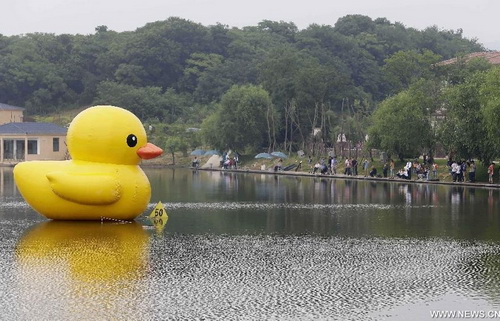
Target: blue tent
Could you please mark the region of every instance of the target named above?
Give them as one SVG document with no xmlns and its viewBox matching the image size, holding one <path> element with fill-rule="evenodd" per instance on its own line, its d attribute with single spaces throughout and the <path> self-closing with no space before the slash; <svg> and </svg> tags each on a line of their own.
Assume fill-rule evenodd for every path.
<svg viewBox="0 0 500 321">
<path fill-rule="evenodd" d="M 220 155 L 220 153 L 216 150 L 209 150 L 208 152 L 207 150 L 204 154 L 204 156 Z"/>
<path fill-rule="evenodd" d="M 288 158 L 288 156 L 282 152 L 278 152 L 280 151 L 276 152 L 272 152 L 271 155 L 279 158 Z"/>
<path fill-rule="evenodd" d="M 203 156 L 205 153 L 205 151 L 200 149 L 195 149 L 197 150 L 192 151 L 190 155 L 193 156 Z"/>
<path fill-rule="evenodd" d="M 267 153 L 260 153 L 255 156 L 256 159 L 271 159 L 274 157 L 271 154 Z"/>
</svg>

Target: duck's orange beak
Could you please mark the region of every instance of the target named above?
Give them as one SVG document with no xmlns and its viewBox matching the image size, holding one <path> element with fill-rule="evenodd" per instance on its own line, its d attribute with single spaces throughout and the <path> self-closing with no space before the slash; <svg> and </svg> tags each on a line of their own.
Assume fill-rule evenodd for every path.
<svg viewBox="0 0 500 321">
<path fill-rule="evenodd" d="M 137 152 L 140 158 L 145 159 L 151 159 L 161 155 L 163 152 L 163 150 L 155 145 L 151 143 L 147 143 L 146 145 L 138 149 Z"/>
</svg>

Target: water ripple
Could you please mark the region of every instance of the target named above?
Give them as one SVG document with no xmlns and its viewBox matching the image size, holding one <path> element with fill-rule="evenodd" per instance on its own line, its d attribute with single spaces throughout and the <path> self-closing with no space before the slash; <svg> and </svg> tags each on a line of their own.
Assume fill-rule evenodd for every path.
<svg viewBox="0 0 500 321">
<path fill-rule="evenodd" d="M 381 320 L 380 311 L 387 317 L 394 307 L 422 303 L 418 309 L 399 312 L 403 321 L 408 314 L 422 321 L 429 313 L 426 303 L 434 301 L 442 302 L 444 309 L 449 303 L 445 296 L 451 293 L 490 303 L 492 309 L 500 300 L 500 244 L 437 239 L 357 238 L 303 236 L 250 235 L 194 235 L 167 233 L 149 237 L 146 256 L 137 256 L 134 242 L 127 242 L 120 253 L 129 257 L 121 263 L 125 268 L 132 263 L 130 273 L 113 277 L 113 271 L 117 272 L 117 261 L 106 259 L 112 252 L 102 251 L 101 243 L 93 242 L 90 234 L 84 243 L 58 245 L 59 251 L 31 252 L 39 246 L 36 241 L 15 256 L 14 250 L 16 238 L 7 234 L 3 238 L 7 240 L 0 247 L 4 254 L 0 267 L 0 288 L 4 296 L 0 308 L 5 318 L 12 319 L 108 320 L 112 319 L 145 320 Z M 96 256 L 111 265 L 107 268 L 102 264 L 88 265 L 85 260 Z M 148 261 L 137 269 L 131 258 Z M 120 249 L 119 244 L 110 243 L 105 249 Z M 5 233 L 10 227 L 0 226 Z M 28 253 L 40 253 L 35 256 Z"/>
<path fill-rule="evenodd" d="M 13 209 L 24 208 L 29 208 L 30 206 L 24 201 L 2 201 L 0 205 L 0 208 L 9 208 Z"/>
<path fill-rule="evenodd" d="M 153 251 L 153 268 L 151 276 L 151 285 L 163 304 L 154 311 L 155 316 L 170 316 L 174 319 L 196 318 L 203 319 L 291 319 L 366 320 L 370 318 L 370 313 L 398 304 L 429 300 L 451 291 L 464 291 L 468 293 L 482 289 L 494 290 L 499 282 L 488 271 L 488 262 L 483 259 L 498 251 L 498 245 L 460 243 L 437 240 L 399 239 L 358 239 L 299 237 L 247 236 L 230 237 L 220 236 L 167 236 L 156 240 L 153 249 L 163 248 L 160 252 Z M 197 302 L 193 306 L 185 302 Z"/>
<path fill-rule="evenodd" d="M 243 209 L 256 210 L 279 209 L 289 209 L 312 210 L 339 209 L 371 210 L 375 209 L 380 210 L 385 210 L 397 208 L 433 208 L 439 206 L 431 205 L 399 205 L 377 204 L 312 204 L 290 203 L 263 203 L 241 202 L 205 202 L 201 203 L 183 202 L 177 202 L 173 203 L 166 203 L 164 204 L 167 209 L 198 209 L 213 210 L 232 210 Z M 153 208 L 157 205 L 151 202 L 147 208 Z"/>
</svg>

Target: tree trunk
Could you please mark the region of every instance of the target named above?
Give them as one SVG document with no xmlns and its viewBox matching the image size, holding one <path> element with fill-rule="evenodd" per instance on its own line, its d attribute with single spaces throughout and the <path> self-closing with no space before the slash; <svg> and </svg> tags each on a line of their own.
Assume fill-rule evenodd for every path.
<svg viewBox="0 0 500 321">
<path fill-rule="evenodd" d="M 283 146 L 285 151 L 287 149 L 288 141 L 289 120 L 290 116 L 290 107 L 288 101 L 285 104 L 285 109 L 284 107 L 285 115 L 285 129 Z"/>
<path fill-rule="evenodd" d="M 296 105 L 292 105 L 292 111 L 291 120 L 293 125 L 294 123 L 299 133 L 301 141 L 302 143 L 301 144 L 303 147 L 305 143 L 305 139 L 304 134 L 302 130 L 300 119 L 300 118 L 297 111 L 298 107 Z M 293 139 L 291 137 L 291 142 L 289 148 L 289 152 L 291 152 L 292 148 Z M 293 128 L 291 128 L 291 131 L 293 131 Z M 292 134 L 294 132 L 291 132 L 291 136 Z"/>
</svg>

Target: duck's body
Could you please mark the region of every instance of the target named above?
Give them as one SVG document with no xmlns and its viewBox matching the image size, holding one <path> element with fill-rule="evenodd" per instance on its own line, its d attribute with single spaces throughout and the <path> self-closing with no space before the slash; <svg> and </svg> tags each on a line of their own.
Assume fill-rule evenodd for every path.
<svg viewBox="0 0 500 321">
<path fill-rule="evenodd" d="M 24 162 L 17 165 L 14 171 L 15 178 L 18 188 L 25 199 L 35 210 L 49 219 L 60 220 L 98 220 L 104 218 L 109 219 L 132 220 L 143 212 L 146 208 L 150 199 L 151 189 L 147 177 L 139 166 L 94 163 L 70 160 L 63 161 Z"/>
<path fill-rule="evenodd" d="M 148 159 L 159 155 L 162 151 L 155 146 L 146 142 L 146 136 L 142 125 L 134 115 L 118 107 L 100 106 L 87 109 L 83 119 L 76 117 L 68 131 L 68 147 L 74 159 L 66 161 L 35 161 L 19 163 L 14 169 L 14 177 L 19 190 L 27 202 L 38 212 L 48 218 L 56 220 L 99 220 L 103 218 L 126 220 L 132 220 L 145 210 L 150 200 L 151 190 L 148 179 L 138 164 L 142 158 Z"/>
</svg>

